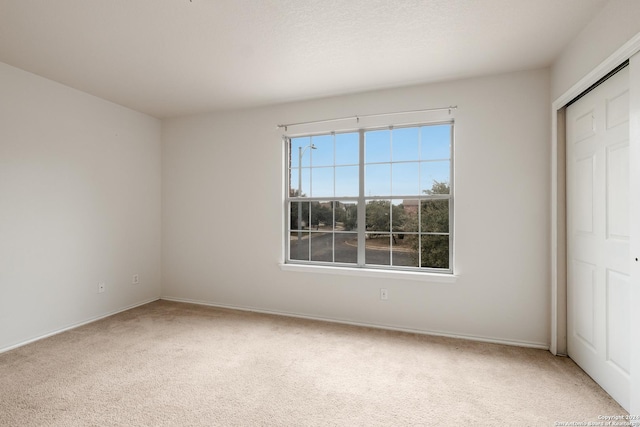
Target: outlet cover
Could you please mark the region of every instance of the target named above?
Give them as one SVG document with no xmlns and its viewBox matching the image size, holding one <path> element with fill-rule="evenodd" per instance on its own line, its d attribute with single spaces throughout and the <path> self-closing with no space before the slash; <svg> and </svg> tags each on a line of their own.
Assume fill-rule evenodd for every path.
<svg viewBox="0 0 640 427">
<path fill-rule="evenodd" d="M 135 285 L 140 283 L 140 279 L 139 274 L 134 274 L 132 277 L 132 284 L 134 284 Z"/>
<path fill-rule="evenodd" d="M 106 286 L 104 282 L 99 282 L 98 285 L 98 293 L 104 293 L 106 289 Z"/>
</svg>

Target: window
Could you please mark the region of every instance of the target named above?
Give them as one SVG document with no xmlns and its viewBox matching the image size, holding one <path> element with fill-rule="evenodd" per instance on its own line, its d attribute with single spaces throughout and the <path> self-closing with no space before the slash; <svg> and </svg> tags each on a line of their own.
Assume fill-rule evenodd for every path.
<svg viewBox="0 0 640 427">
<path fill-rule="evenodd" d="M 287 227 L 286 262 L 291 263 L 426 271 L 444 273 L 452 273 L 452 249 L 453 198 L 452 185 L 453 121 L 419 126 L 378 128 L 347 132 L 306 135 L 285 138 L 287 174 L 286 187 L 286 221 Z"/>
</svg>

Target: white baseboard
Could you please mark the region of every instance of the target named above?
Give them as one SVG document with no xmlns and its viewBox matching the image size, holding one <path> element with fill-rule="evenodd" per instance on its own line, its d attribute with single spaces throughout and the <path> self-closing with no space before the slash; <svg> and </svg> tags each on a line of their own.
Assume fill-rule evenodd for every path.
<svg viewBox="0 0 640 427">
<path fill-rule="evenodd" d="M 76 328 L 125 311 L 159 300 L 159 296 L 154 298 L 139 302 L 111 312 L 80 322 L 69 325 L 42 335 L 40 335 L 7 347 L 0 348 L 0 354 L 26 345 L 45 338 Z"/>
<path fill-rule="evenodd" d="M 263 309 L 253 307 L 239 306 L 215 303 L 205 301 L 167 296 L 164 296 L 159 299 L 170 301 L 187 303 L 228 309 L 268 314 L 327 322 L 395 331 L 452 338 L 497 344 L 538 349 L 549 350 L 549 344 L 524 341 L 507 340 L 481 336 L 460 334 L 439 331 L 415 329 L 390 325 L 379 324 L 314 316 L 304 314 Z"/>
</svg>

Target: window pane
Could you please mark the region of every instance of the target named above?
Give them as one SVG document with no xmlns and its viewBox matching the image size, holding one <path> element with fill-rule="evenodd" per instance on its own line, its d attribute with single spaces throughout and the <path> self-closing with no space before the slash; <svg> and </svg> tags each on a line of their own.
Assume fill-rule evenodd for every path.
<svg viewBox="0 0 640 427">
<path fill-rule="evenodd" d="M 404 211 L 402 204 L 402 200 L 396 199 L 391 201 L 392 231 L 395 232 L 404 231 L 404 227 L 406 219 Z"/>
<path fill-rule="evenodd" d="M 424 232 L 449 233 L 449 200 L 426 200 L 421 202 L 421 231 Z"/>
<path fill-rule="evenodd" d="M 370 131 L 365 133 L 365 163 L 384 162 L 391 162 L 390 139 L 390 130 L 384 130 L 382 131 Z"/>
<path fill-rule="evenodd" d="M 335 233 L 335 262 L 350 263 L 357 263 L 357 234 L 353 233 Z"/>
<path fill-rule="evenodd" d="M 310 203 L 308 202 L 290 202 L 290 230 L 303 230 L 307 229 L 309 223 Z M 297 219 L 300 218 L 300 221 Z"/>
<path fill-rule="evenodd" d="M 421 267 L 439 268 L 448 269 L 449 267 L 449 236 L 443 235 L 421 235 L 421 254 L 422 258 L 421 263 Z"/>
<path fill-rule="evenodd" d="M 290 197 L 298 197 L 299 194 L 302 197 L 308 197 L 310 194 L 310 168 L 304 168 L 301 170 L 302 174 L 302 179 L 300 180 L 298 179 L 300 171 L 297 167 L 296 169 L 291 169 L 289 174 L 290 180 L 289 186 L 290 190 Z"/>
<path fill-rule="evenodd" d="M 367 165 L 365 171 L 365 196 L 387 196 L 391 194 L 391 164 L 380 164 L 378 165 Z"/>
<path fill-rule="evenodd" d="M 318 261 L 333 262 L 333 233 L 311 232 L 311 261 Z"/>
<path fill-rule="evenodd" d="M 418 267 L 418 242 L 417 235 L 412 235 L 401 233 L 394 233 L 391 244 L 392 250 L 392 265 L 407 266 Z"/>
<path fill-rule="evenodd" d="M 422 133 L 421 138 L 421 159 L 428 160 L 449 159 L 451 155 L 450 145 L 451 143 L 451 124 L 444 125 L 426 126 L 421 128 Z"/>
<path fill-rule="evenodd" d="M 419 176 L 419 163 L 413 163 L 401 163 L 392 165 L 392 195 L 415 195 L 419 194 L 420 179 Z"/>
<path fill-rule="evenodd" d="M 400 211 L 400 215 L 402 219 L 399 225 L 396 222 L 396 214 L 394 211 L 394 231 L 414 232 L 418 232 L 418 214 L 419 200 L 415 199 L 404 199 L 397 209 Z"/>
<path fill-rule="evenodd" d="M 353 231 L 357 231 L 357 202 L 336 202 L 335 212 L 336 230 Z"/>
<path fill-rule="evenodd" d="M 303 197 L 309 197 L 311 193 L 311 169 L 307 168 L 303 168 L 301 172 L 302 172 L 301 176 L 302 176 L 301 182 L 298 184 L 301 184 L 301 190 L 296 193 Z"/>
<path fill-rule="evenodd" d="M 419 128 L 403 128 L 399 129 L 394 129 L 392 137 L 392 155 L 393 161 L 406 161 L 419 159 Z"/>
<path fill-rule="evenodd" d="M 421 194 L 450 194 L 450 161 L 439 161 L 437 162 L 422 162 L 421 165 L 420 177 L 421 183 Z"/>
<path fill-rule="evenodd" d="M 334 191 L 334 184 L 333 177 L 334 171 L 333 167 L 325 167 L 321 168 L 311 168 L 312 181 L 311 196 L 314 197 L 333 197 Z M 304 169 L 303 171 L 303 178 L 304 176 Z"/>
<path fill-rule="evenodd" d="M 333 135 L 322 135 L 320 136 L 315 136 L 311 138 L 311 142 L 315 147 L 315 149 L 308 149 L 303 155 L 303 166 L 304 164 L 304 159 L 308 154 L 310 157 L 312 166 L 332 166 L 334 162 Z"/>
<path fill-rule="evenodd" d="M 290 250 L 289 248 L 290 259 L 295 260 L 309 260 L 309 232 L 291 232 L 290 235 Z"/>
<path fill-rule="evenodd" d="M 335 196 L 340 197 L 357 197 L 359 190 L 359 175 L 358 166 L 341 166 L 335 168 Z"/>
<path fill-rule="evenodd" d="M 302 150 L 311 145 L 311 137 L 300 137 L 291 139 L 290 154 L 290 163 L 292 168 L 297 168 L 299 165 L 299 157 Z M 306 155 L 303 157 L 302 166 L 305 167 L 309 167 L 311 163 L 310 162 L 310 156 Z M 306 151 L 310 150 L 307 148 Z"/>
<path fill-rule="evenodd" d="M 359 163 L 359 133 L 347 133 L 345 134 L 336 134 L 335 139 L 335 163 L 338 165 L 347 165 L 345 164 L 356 165 Z"/>
<path fill-rule="evenodd" d="M 329 201 L 324 202 L 315 202 L 311 203 L 311 210 L 310 221 L 311 229 L 317 231 L 324 230 L 333 231 L 333 203 Z"/>
<path fill-rule="evenodd" d="M 295 197 L 297 196 L 298 188 L 298 169 L 296 168 L 295 170 L 289 169 L 288 172 L 288 181 L 289 197 Z"/>
<path fill-rule="evenodd" d="M 386 265 L 390 265 L 390 253 L 391 245 L 390 243 L 391 239 L 389 233 L 379 234 L 367 233 L 365 241 L 366 242 L 365 249 L 365 264 Z"/>
<path fill-rule="evenodd" d="M 390 223 L 391 203 L 386 200 L 373 200 L 366 203 L 366 231 L 391 232 Z"/>
</svg>

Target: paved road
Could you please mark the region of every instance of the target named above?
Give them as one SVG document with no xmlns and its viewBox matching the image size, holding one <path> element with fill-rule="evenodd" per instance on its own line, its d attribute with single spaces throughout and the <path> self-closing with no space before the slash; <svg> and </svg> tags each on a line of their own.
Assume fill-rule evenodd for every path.
<svg viewBox="0 0 640 427">
<path fill-rule="evenodd" d="M 302 239 L 299 246 L 297 238 L 291 239 L 290 251 L 291 259 L 309 260 L 309 246 L 311 246 L 311 260 L 332 262 L 332 249 L 333 245 L 331 233 L 312 233 L 311 239 Z M 356 235 L 348 233 L 335 233 L 335 262 L 352 263 L 356 264 L 357 258 Z M 381 248 L 371 249 L 367 248 L 365 254 L 366 264 L 385 265 L 390 265 L 390 251 Z M 412 266 L 411 255 L 406 252 L 394 252 L 393 257 L 393 265 Z"/>
</svg>

